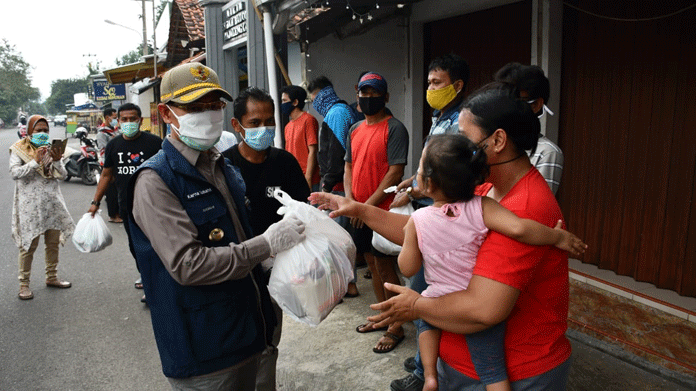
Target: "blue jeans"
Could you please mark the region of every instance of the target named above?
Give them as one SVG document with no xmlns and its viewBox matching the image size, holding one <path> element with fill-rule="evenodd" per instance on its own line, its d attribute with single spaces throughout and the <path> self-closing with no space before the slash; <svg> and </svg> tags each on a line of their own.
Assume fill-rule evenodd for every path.
<svg viewBox="0 0 696 391">
<path fill-rule="evenodd" d="M 536 376 L 516 381 L 511 383 L 511 387 L 513 391 L 564 391 L 566 388 L 571 361 L 571 357 L 558 366 L 546 372 Z M 473 379 L 461 373 L 438 358 L 437 368 L 438 374 L 438 386 L 439 391 L 485 391 L 485 385 L 478 380 Z"/>
<path fill-rule="evenodd" d="M 424 268 L 422 268 L 410 279 L 410 289 L 411 289 L 421 294 L 428 286 L 425 280 L 424 275 Z M 417 344 L 417 349 L 415 357 L 415 363 L 416 367 L 413 374 L 421 380 L 424 380 L 424 371 L 422 363 L 420 357 L 420 351 Z M 418 345 L 418 338 L 416 338 L 416 342 Z"/>
<path fill-rule="evenodd" d="M 465 336 L 470 355 L 478 376 L 483 384 L 493 384 L 507 379 L 504 349 L 505 321 L 490 328 Z M 430 330 L 436 330 L 438 329 L 422 319 L 418 319 L 416 322 L 418 337 L 422 332 Z M 418 360 L 416 365 L 423 365 Z"/>
</svg>

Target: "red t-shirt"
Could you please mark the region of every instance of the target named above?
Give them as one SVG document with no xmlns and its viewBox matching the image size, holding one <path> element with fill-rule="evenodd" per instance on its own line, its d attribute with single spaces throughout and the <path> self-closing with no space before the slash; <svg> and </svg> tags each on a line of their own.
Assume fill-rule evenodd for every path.
<svg viewBox="0 0 696 391">
<path fill-rule="evenodd" d="M 350 144 L 347 146 L 351 148 L 350 160 L 352 167 L 352 180 L 351 187 L 352 197 L 357 201 L 363 203 L 375 192 L 388 172 L 389 166 L 388 146 L 389 136 L 389 121 L 392 116 L 375 124 L 370 125 L 365 121 L 359 122 L 357 126 L 350 134 Z M 391 193 L 378 207 L 387 210 L 395 195 Z"/>
<path fill-rule="evenodd" d="M 494 231 L 491 231 L 479 250 L 473 274 L 497 281 L 520 290 L 520 294 L 507 320 L 505 340 L 505 357 L 509 379 L 515 381 L 539 375 L 554 368 L 568 359 L 571 353 L 571 346 L 565 335 L 567 324 L 569 285 L 567 254 L 553 246 L 532 246 L 518 242 Z M 536 169 L 532 168 L 499 203 L 520 217 L 532 219 L 550 227 L 563 217 L 554 196 L 545 180 Z M 471 360 L 464 336 L 443 331 L 440 343 L 440 357 L 449 365 L 469 377 L 479 379 Z M 486 195 L 493 186 L 487 183 L 477 188 L 477 195 Z"/>
<path fill-rule="evenodd" d="M 313 116 L 304 111 L 296 120 L 292 120 L 285 126 L 285 149 L 293 155 L 297 160 L 302 170 L 303 174 L 306 174 L 307 168 L 307 160 L 309 152 L 308 146 L 313 145 L 318 145 L 318 122 Z M 312 184 L 316 184 L 320 182 L 320 174 L 317 166 L 312 179 Z"/>
</svg>

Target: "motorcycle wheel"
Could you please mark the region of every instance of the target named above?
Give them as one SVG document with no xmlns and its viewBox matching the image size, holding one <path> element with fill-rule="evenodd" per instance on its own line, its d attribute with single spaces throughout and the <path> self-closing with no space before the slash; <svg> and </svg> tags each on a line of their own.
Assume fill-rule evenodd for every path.
<svg viewBox="0 0 696 391">
<path fill-rule="evenodd" d="M 95 185 L 97 182 L 97 176 L 99 173 L 99 169 L 95 167 L 91 166 L 82 172 L 81 177 L 83 184 L 88 185 Z"/>
</svg>

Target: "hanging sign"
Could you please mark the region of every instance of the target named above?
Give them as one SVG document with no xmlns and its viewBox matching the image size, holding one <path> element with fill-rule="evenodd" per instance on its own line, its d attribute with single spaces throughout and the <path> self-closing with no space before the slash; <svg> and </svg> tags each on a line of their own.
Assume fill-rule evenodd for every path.
<svg viewBox="0 0 696 391">
<path fill-rule="evenodd" d="M 224 37 L 223 46 L 228 47 L 235 46 L 242 42 L 245 42 L 247 37 L 247 19 L 248 13 L 245 0 L 235 1 L 229 3 L 222 8 L 223 16 L 223 26 L 224 30 L 223 37 Z"/>
</svg>

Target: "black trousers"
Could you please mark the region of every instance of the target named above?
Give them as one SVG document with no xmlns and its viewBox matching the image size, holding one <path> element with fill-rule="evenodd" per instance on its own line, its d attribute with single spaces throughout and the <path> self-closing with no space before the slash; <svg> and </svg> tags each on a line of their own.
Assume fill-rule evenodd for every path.
<svg viewBox="0 0 696 391">
<path fill-rule="evenodd" d="M 115 217 L 119 212 L 118 192 L 114 183 L 111 183 L 107 189 L 105 196 L 106 199 L 108 216 L 111 218 Z"/>
</svg>

